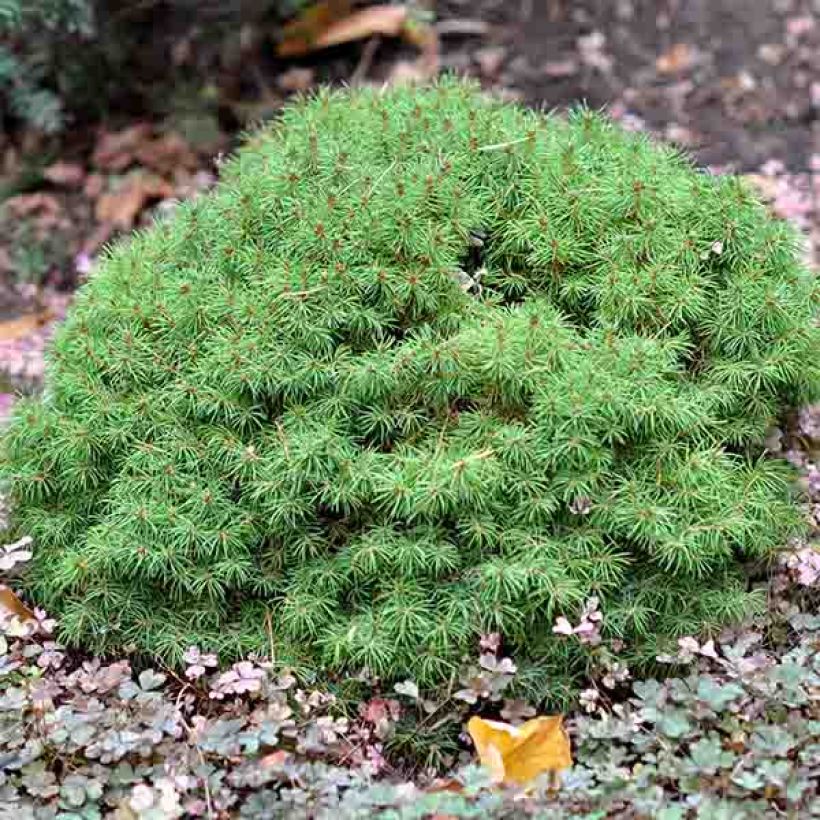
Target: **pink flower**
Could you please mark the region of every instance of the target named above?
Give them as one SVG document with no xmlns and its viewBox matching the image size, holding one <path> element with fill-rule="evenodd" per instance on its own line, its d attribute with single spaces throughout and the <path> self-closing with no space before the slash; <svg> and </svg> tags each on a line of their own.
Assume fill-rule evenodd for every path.
<svg viewBox="0 0 820 820">
<path fill-rule="evenodd" d="M 90 273 L 93 268 L 93 262 L 90 256 L 86 252 L 81 252 L 75 257 L 74 262 L 75 271 L 79 274 L 84 276 Z"/>
</svg>

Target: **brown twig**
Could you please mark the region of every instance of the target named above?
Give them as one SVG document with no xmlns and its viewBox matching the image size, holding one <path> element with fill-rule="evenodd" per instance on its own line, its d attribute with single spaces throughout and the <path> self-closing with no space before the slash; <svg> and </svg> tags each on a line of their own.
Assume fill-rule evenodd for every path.
<svg viewBox="0 0 820 820">
<path fill-rule="evenodd" d="M 374 36 L 367 41 L 363 49 L 358 63 L 350 78 L 350 86 L 356 86 L 361 84 L 371 69 L 374 57 L 382 41 L 381 36 Z"/>
</svg>

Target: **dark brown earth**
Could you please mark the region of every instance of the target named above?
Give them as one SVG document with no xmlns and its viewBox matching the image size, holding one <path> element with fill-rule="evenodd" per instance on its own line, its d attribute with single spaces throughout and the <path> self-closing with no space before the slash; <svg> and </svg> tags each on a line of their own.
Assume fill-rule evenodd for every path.
<svg viewBox="0 0 820 820">
<path fill-rule="evenodd" d="M 520 93 L 528 104 L 559 108 L 585 100 L 591 107 L 608 106 L 616 115 L 633 114 L 653 129 L 695 151 L 701 162 L 752 171 L 773 157 L 795 172 L 808 166 L 811 155 L 820 149 L 818 110 L 820 103 L 820 3 L 768 0 L 486 0 L 443 0 L 438 14 L 442 21 L 467 17 L 485 20 L 492 28 L 480 42 L 475 38 L 445 38 L 444 63 L 458 70 L 481 74 L 488 45 L 504 49 L 500 66 L 484 79 Z M 490 54 L 489 64 L 498 59 L 498 54 Z"/>
</svg>

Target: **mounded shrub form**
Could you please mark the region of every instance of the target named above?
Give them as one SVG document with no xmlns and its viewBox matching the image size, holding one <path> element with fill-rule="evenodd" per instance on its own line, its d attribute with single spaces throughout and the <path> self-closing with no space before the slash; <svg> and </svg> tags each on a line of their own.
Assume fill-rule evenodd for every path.
<svg viewBox="0 0 820 820">
<path fill-rule="evenodd" d="M 768 559 L 800 525 L 787 467 L 762 455 L 766 428 L 785 409 L 818 394 L 817 286 L 799 259 L 791 228 L 771 218 L 742 180 L 699 172 L 673 149 L 622 131 L 594 112 L 547 116 L 483 97 L 474 87 L 449 79 L 430 89 L 325 91 L 291 106 L 229 161 L 215 194 L 179 206 L 174 217 L 114 247 L 82 290 L 52 349 L 44 397 L 20 403 L 4 444 L 3 474 L 13 500 L 16 526 L 37 539 L 28 585 L 35 600 L 60 617 L 63 640 L 101 652 L 129 648 L 177 663 L 190 643 L 217 650 L 227 659 L 257 650 L 300 669 L 406 677 L 431 685 L 449 680 L 482 632 L 500 631 L 533 691 L 556 693 L 589 661 L 581 642 L 552 633 L 557 616 L 573 619 L 592 595 L 600 598 L 607 638 L 623 640 L 632 663 L 650 659 L 678 635 L 717 629 L 760 603 L 747 581 L 746 565 Z"/>
</svg>

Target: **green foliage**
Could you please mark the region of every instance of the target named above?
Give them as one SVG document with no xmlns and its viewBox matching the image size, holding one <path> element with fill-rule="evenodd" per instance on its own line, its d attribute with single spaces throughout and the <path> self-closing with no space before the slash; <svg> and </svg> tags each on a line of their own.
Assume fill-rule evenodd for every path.
<svg viewBox="0 0 820 820">
<path fill-rule="evenodd" d="M 37 600 L 60 616 L 63 640 L 105 651 L 128 646 L 178 663 L 187 645 L 198 644 L 232 658 L 255 649 L 296 667 L 411 677 L 423 685 L 447 681 L 482 632 L 502 632 L 533 695 L 563 687 L 586 666 L 589 646 L 552 633 L 557 616 L 574 617 L 591 595 L 600 597 L 607 637 L 625 640 L 630 663 L 651 660 L 675 636 L 715 629 L 759 604 L 742 571 L 747 561 L 765 561 L 800 524 L 785 464 L 761 458 L 764 430 L 781 410 L 816 394 L 820 356 L 814 281 L 797 260 L 794 236 L 785 224 L 772 220 L 740 180 L 699 173 L 671 149 L 622 132 L 597 114 L 579 110 L 565 120 L 490 101 L 468 86 L 447 79 L 430 90 L 327 92 L 293 106 L 228 164 L 216 194 L 181 206 L 175 218 L 114 248 L 77 300 L 54 345 L 44 399 L 20 404 L 3 447 L 17 523 L 38 544 L 28 582 Z"/>
<path fill-rule="evenodd" d="M 36 0 L 24 4 L 19 0 L 0 0 L 0 113 L 5 120 L 9 115 L 36 129 L 49 133 L 55 132 L 63 128 L 63 105 L 58 92 L 53 86 L 53 73 L 59 61 L 60 47 L 66 38 L 89 38 L 94 32 L 92 6 L 89 0 Z"/>
<path fill-rule="evenodd" d="M 263 26 L 299 10 L 303 0 L 254 0 L 244 3 L 189 0 L 130 2 L 106 0 L 0 0 L 0 122 L 9 130 L 18 124 L 50 134 L 61 132 L 72 122 L 98 118 L 112 106 L 120 113 L 130 108 L 165 115 L 179 103 L 177 88 L 193 84 L 200 109 L 205 82 L 216 82 L 220 64 L 232 62 L 235 71 L 243 32 L 250 26 Z M 188 69 L 179 68 L 172 59 L 173 47 L 186 39 L 195 57 Z M 153 37 L 144 37 L 150 27 Z"/>
</svg>

